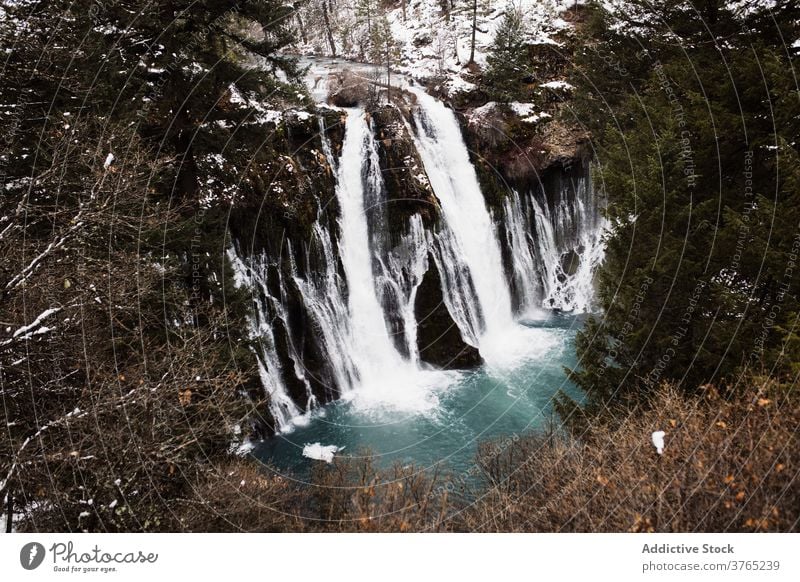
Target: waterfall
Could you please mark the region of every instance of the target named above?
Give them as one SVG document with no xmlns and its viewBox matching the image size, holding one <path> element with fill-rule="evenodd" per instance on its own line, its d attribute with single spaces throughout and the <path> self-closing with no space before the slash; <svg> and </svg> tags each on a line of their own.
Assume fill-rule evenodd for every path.
<svg viewBox="0 0 800 582">
<path fill-rule="evenodd" d="M 324 349 L 331 378 L 317 378 L 321 383 L 325 384 L 325 392 L 330 399 L 338 396 L 343 386 L 350 386 L 358 379 L 358 370 L 349 347 L 349 339 L 352 335 L 347 296 L 349 289 L 337 270 L 337 258 L 333 251 L 332 237 L 328 230 L 318 222 L 313 225 L 311 241 L 306 250 L 306 263 L 319 265 L 316 270 L 303 276 L 298 271 L 291 244 L 287 242 L 287 253 L 289 257 L 291 278 L 302 300 L 303 305 L 310 319 L 311 327 Z M 281 304 L 289 304 L 286 288 L 281 286 Z M 298 344 L 299 340 L 292 342 Z"/>
<path fill-rule="evenodd" d="M 258 255 L 250 265 L 245 264 L 235 248 L 231 247 L 226 251 L 233 270 L 235 286 L 245 287 L 251 291 L 254 305 L 253 314 L 248 317 L 248 327 L 260 379 L 265 392 L 269 399 L 269 408 L 276 425 L 276 432 L 289 428 L 295 422 L 303 418 L 303 414 L 290 395 L 285 382 L 286 372 L 277 351 L 274 331 L 275 317 L 286 318 L 281 305 L 269 292 L 267 286 L 267 273 L 268 265 L 264 254 Z M 308 397 L 306 405 L 309 410 L 313 408 L 316 401 L 308 385 L 306 393 Z"/>
<path fill-rule="evenodd" d="M 512 190 L 510 194 L 503 200 L 503 213 L 497 220 L 498 225 L 505 224 L 504 230 L 506 238 L 506 244 L 511 256 L 512 272 L 516 302 L 516 312 L 523 314 L 530 313 L 538 307 L 537 303 L 541 300 L 542 284 L 541 261 L 537 260 L 537 231 L 532 228 L 530 222 L 531 211 L 526 202 L 517 192 Z"/>
<path fill-rule="evenodd" d="M 605 223 L 594 200 L 588 168 L 583 166 L 579 171 L 558 171 L 557 180 L 550 184 L 550 193 L 538 188 L 522 194 L 512 189 L 504 201 L 502 223 L 505 227 L 506 243 L 510 251 L 515 293 L 518 304 L 517 311 L 523 316 L 545 309 L 556 309 L 568 312 L 586 312 L 592 308 L 593 290 L 593 274 L 602 260 L 604 248 L 602 239 Z"/>
<path fill-rule="evenodd" d="M 276 432 L 286 432 L 307 421 L 316 404 L 310 381 L 323 385 L 327 399 L 342 398 L 367 411 L 379 413 L 384 410 L 421 413 L 438 408 L 438 392 L 451 385 L 460 374 L 427 369 L 419 361 L 414 310 L 415 292 L 428 268 L 429 242 L 419 214 L 411 216 L 405 233 L 393 248 L 382 248 L 371 233 L 370 216 L 377 216 L 386 198 L 374 137 L 363 110 L 348 110 L 343 147 L 338 163 L 334 158 L 324 128 L 321 123 L 322 149 L 336 175 L 336 195 L 339 205 L 338 238 L 319 220 L 313 224 L 310 240 L 300 249 L 285 241 L 283 267 L 289 274 L 284 278 L 279 263 L 270 263 L 264 251 L 245 258 L 235 246 L 227 251 L 237 286 L 251 290 L 254 316 L 248 321 L 261 383 L 270 399 L 270 411 L 276 423 Z M 304 355 L 297 352 L 311 332 L 325 362 L 325 376 L 315 377 L 304 366 Z M 279 322 L 286 335 L 291 366 L 278 353 L 275 327 Z M 286 311 L 296 297 L 308 321 L 293 326 Z M 304 409 L 297 405 L 298 395 L 289 388 L 288 381 L 304 386 Z M 277 291 L 269 286 L 271 266 L 278 275 Z M 304 253 L 302 264 L 314 266 L 303 271 L 299 270 L 297 252 Z"/>
<path fill-rule="evenodd" d="M 401 353 L 391 335 L 378 295 L 373 261 L 374 255 L 369 233 L 369 209 L 365 207 L 365 199 L 381 205 L 383 187 L 374 138 L 363 111 L 355 109 L 348 111 L 343 148 L 337 178 L 337 196 L 340 206 L 340 253 L 349 288 L 348 304 L 350 327 L 349 349 L 354 358 L 359 377 L 357 383 L 343 391 L 343 397 L 366 409 L 390 408 L 396 410 L 419 412 L 435 408 L 438 402 L 434 391 L 449 384 L 454 374 L 423 369 L 418 365 L 414 332 L 416 323 L 404 327 L 409 339 L 403 342 L 409 352 L 407 357 Z M 413 293 L 426 267 L 419 254 L 424 247 L 413 249 L 412 288 L 403 292 L 402 260 L 404 253 L 393 253 L 390 259 L 381 263 L 377 270 L 383 272 L 384 282 L 396 289 L 401 317 L 406 322 L 413 318 Z M 406 245 L 420 245 L 421 222 L 411 223 Z"/>
<path fill-rule="evenodd" d="M 555 174 L 555 183 L 510 191 L 494 214 L 487 207 L 455 113 L 419 88 L 408 87 L 417 99 L 411 135 L 440 208 L 439 220 L 426 228 L 420 214 L 410 214 L 404 224 L 387 224 L 388 196 L 380 167 L 379 144 L 368 116 L 362 109 L 347 109 L 341 154 L 335 156 L 321 115 L 319 119 L 322 153 L 333 171 L 337 206 L 319 210 L 307 240 L 282 240 L 280 257 L 268 257 L 266 250 L 244 256 L 236 244 L 228 252 L 237 285 L 251 290 L 254 308 L 248 323 L 258 370 L 279 433 L 307 421 L 320 401 L 341 399 L 369 413 L 387 410 L 416 414 L 437 410 L 440 391 L 457 383 L 460 373 L 434 370 L 419 359 L 415 305 L 417 291 L 434 260 L 445 305 L 466 343 L 478 348 L 491 373 L 505 373 L 527 359 L 538 359 L 554 340 L 544 330 L 519 323 L 543 308 L 577 312 L 591 308 L 592 274 L 602 258 L 602 220 L 596 208 L 588 172 Z"/>
<path fill-rule="evenodd" d="M 385 317 L 391 321 L 390 326 L 395 345 L 404 356 L 419 366 L 419 357 L 417 341 L 417 322 L 414 308 L 417 290 L 428 267 L 428 253 L 429 245 L 421 217 L 415 213 L 409 220 L 408 232 L 401 237 L 397 245 L 388 252 L 377 254 L 376 259 L 378 266 L 378 272 L 376 284 L 380 295 Z"/>
<path fill-rule="evenodd" d="M 466 286 L 464 273 L 469 272 L 477 302 L 476 309 L 460 307 L 454 315 L 466 333 L 466 339 L 483 348 L 488 340 L 512 325 L 513 318 L 509 288 L 503 271 L 500 246 L 492 220 L 488 211 L 455 114 L 442 103 L 418 88 L 410 88 L 418 100 L 416 141 L 418 150 L 435 193 L 440 202 L 445 225 L 439 235 L 441 242 L 441 259 L 447 273 L 446 294 L 451 297 L 449 304 L 459 306 L 472 295 L 473 290 Z M 483 320 L 476 320 L 478 310 Z"/>
<path fill-rule="evenodd" d="M 435 257 L 442 273 L 447 305 L 459 325 L 465 340 L 477 346 L 488 364 L 496 368 L 511 368 L 541 351 L 543 339 L 538 331 L 520 325 L 517 321 L 544 308 L 578 312 L 590 309 L 593 288 L 592 276 L 603 255 L 601 236 L 602 222 L 593 199 L 587 170 L 582 171 L 576 181 L 559 179 L 553 211 L 548 205 L 546 191 L 529 191 L 524 198 L 512 190 L 504 201 L 500 219 L 492 216 L 488 210 L 455 113 L 419 87 L 408 87 L 417 99 L 415 142 L 435 193 L 441 204 L 444 225 L 435 236 Z M 507 276 L 503 266 L 501 242 L 503 238 L 510 257 L 511 271 Z M 508 279 L 513 282 L 513 299 Z"/>
<path fill-rule="evenodd" d="M 578 312 L 586 312 L 592 310 L 594 293 L 593 276 L 604 255 L 603 234 L 607 227 L 607 222 L 600 212 L 592 185 L 588 160 L 584 160 L 582 166 L 576 171 L 561 173 L 554 189 L 558 199 L 553 215 L 549 217 L 549 224 L 555 226 L 551 245 L 560 250 L 560 255 L 541 263 L 550 269 L 548 278 L 545 282 L 545 297 L 542 303 L 543 307 Z M 541 211 L 546 214 L 548 209 L 546 205 Z"/>
<path fill-rule="evenodd" d="M 358 359 L 362 383 L 371 384 L 389 371 L 400 367 L 402 358 L 396 349 L 389 333 L 381 306 L 376 293 L 372 264 L 372 249 L 365 205 L 365 185 L 373 191 L 379 187 L 380 173 L 370 158 L 372 137 L 363 113 L 358 110 L 351 110 L 348 115 L 338 178 L 337 194 L 341 210 L 340 225 L 341 232 L 340 251 L 349 289 L 348 306 L 351 319 L 351 334 L 353 355 Z M 370 161 L 365 171 L 365 159 Z"/>
</svg>

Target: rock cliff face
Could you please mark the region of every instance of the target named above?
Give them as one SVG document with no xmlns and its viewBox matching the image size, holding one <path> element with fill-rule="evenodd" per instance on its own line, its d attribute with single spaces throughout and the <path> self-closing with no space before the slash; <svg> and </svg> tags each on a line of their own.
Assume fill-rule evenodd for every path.
<svg viewBox="0 0 800 582">
<path fill-rule="evenodd" d="M 324 134 L 329 141 L 334 154 L 341 151 L 343 136 L 342 113 L 322 108 L 318 113 L 312 114 L 305 111 L 288 112 L 283 118 L 275 123 L 274 131 L 264 139 L 264 159 L 250 165 L 245 180 L 252 183 L 245 196 L 239 200 L 231 212 L 230 221 L 231 234 L 251 253 L 265 251 L 271 256 L 286 260 L 287 242 L 305 243 L 309 241 L 314 223 L 319 220 L 332 227 L 339 212 L 335 194 L 335 179 L 334 170 L 325 156 L 320 125 L 320 117 L 324 122 Z M 305 256 L 296 256 L 300 270 L 306 271 Z"/>
<path fill-rule="evenodd" d="M 476 367 L 483 362 L 478 349 L 464 342 L 458 326 L 445 305 L 442 290 L 442 283 L 438 269 L 432 255 L 428 259 L 429 266 L 417 291 L 414 307 L 417 324 L 417 342 L 420 359 L 443 369 L 466 369 Z"/>
<path fill-rule="evenodd" d="M 487 199 L 492 204 L 498 204 L 509 189 L 529 190 L 543 182 L 545 175 L 574 165 L 585 157 L 589 136 L 578 128 L 570 127 L 558 119 L 553 120 L 548 112 L 532 113 L 526 117 L 513 110 L 512 106 L 490 103 L 481 107 L 464 111 L 461 117 L 465 140 L 468 144 L 477 170 L 488 191 Z"/>
<path fill-rule="evenodd" d="M 340 285 L 345 281 L 337 256 L 339 206 L 335 194 L 335 170 L 326 154 L 326 148 L 335 156 L 341 151 L 343 136 L 342 113 L 328 108 L 311 113 L 305 111 L 289 112 L 274 122 L 274 131 L 265 139 L 263 161 L 250 167 L 247 178 L 254 184 L 230 211 L 228 226 L 237 261 L 233 268 L 240 271 L 253 301 L 251 343 L 262 370 L 262 386 L 271 402 L 272 417 L 264 416 L 262 430 L 270 434 L 289 417 L 305 410 L 314 402 L 325 402 L 336 396 L 332 388 L 335 384 L 323 342 L 318 331 L 319 324 L 306 302 L 298 280 L 315 280 L 326 272 L 336 276 Z M 290 402 L 275 403 L 277 389 L 285 393 Z M 331 251 L 326 254 L 319 246 L 324 242 Z M 321 233 L 330 235 L 327 241 L 318 240 Z"/>
</svg>

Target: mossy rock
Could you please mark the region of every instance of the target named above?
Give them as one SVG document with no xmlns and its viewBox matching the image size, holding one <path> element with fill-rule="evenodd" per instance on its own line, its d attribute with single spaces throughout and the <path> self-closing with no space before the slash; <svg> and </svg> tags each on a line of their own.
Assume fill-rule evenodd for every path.
<svg viewBox="0 0 800 582">
<path fill-rule="evenodd" d="M 230 229 L 235 238 L 243 243 L 246 249 L 256 252 L 263 250 L 276 257 L 284 251 L 286 242 L 290 240 L 295 248 L 301 248 L 310 239 L 313 226 L 317 219 L 332 225 L 339 211 L 335 193 L 335 178 L 333 169 L 324 155 L 319 115 L 323 117 L 325 132 L 334 155 L 341 150 L 343 132 L 340 113 L 331 110 L 287 112 L 281 120 L 273 124 L 273 129 L 260 150 L 248 163 L 230 217 Z"/>
<path fill-rule="evenodd" d="M 437 222 L 440 211 L 439 203 L 434 193 L 401 111 L 395 106 L 385 105 L 370 112 L 370 120 L 373 125 L 376 137 L 379 162 L 386 191 L 387 206 L 385 210 L 391 235 L 404 233 L 410 217 L 418 213 L 427 227 L 431 227 Z"/>
</svg>

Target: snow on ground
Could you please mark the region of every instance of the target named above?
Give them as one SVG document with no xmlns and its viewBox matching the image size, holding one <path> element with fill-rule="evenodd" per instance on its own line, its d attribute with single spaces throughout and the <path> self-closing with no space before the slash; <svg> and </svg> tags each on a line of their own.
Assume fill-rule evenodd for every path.
<svg viewBox="0 0 800 582">
<path fill-rule="evenodd" d="M 418 78 L 428 78 L 443 74 L 452 77 L 451 84 L 454 90 L 472 87 L 460 77 L 469 61 L 471 45 L 472 15 L 468 7 L 452 11 L 449 23 L 443 16 L 438 2 L 420 1 L 410 2 L 405 21 L 400 7 L 390 11 L 387 16 L 394 36 L 401 45 L 401 61 L 400 70 Z M 521 9 L 528 33 L 528 42 L 532 44 L 553 43 L 552 35 L 569 25 L 558 15 L 565 9 L 575 5 L 571 0 L 489 0 L 478 7 L 474 62 L 482 68 L 486 66 L 487 54 L 493 43 L 497 28 L 509 7 L 513 5 Z"/>
<path fill-rule="evenodd" d="M 442 13 L 439 2 L 428 0 L 408 0 L 405 19 L 400 5 L 386 13 L 393 35 L 399 46 L 400 58 L 395 70 L 421 80 L 442 77 L 446 78 L 444 85 L 451 95 L 473 89 L 466 66 L 469 62 L 472 25 L 472 13 L 467 4 L 455 7 L 448 20 Z M 575 0 L 486 0 L 481 2 L 478 11 L 474 61 L 480 68 L 485 68 L 489 51 L 493 43 L 497 28 L 508 8 L 513 5 L 521 9 L 528 34 L 527 41 L 532 44 L 555 43 L 552 36 L 570 25 L 559 15 L 564 11 L 575 6 Z M 301 54 L 329 55 L 326 39 L 320 35 L 296 47 Z M 337 38 L 337 56 L 357 61 L 363 56 L 357 42 L 345 48 Z M 339 24 L 349 22 L 352 27 L 363 26 L 356 23 L 354 13 L 350 14 L 347 8 L 340 7 L 336 17 Z"/>
<path fill-rule="evenodd" d="M 512 110 L 523 122 L 530 123 L 535 123 L 543 119 L 549 118 L 552 116 L 548 113 L 535 111 L 536 105 L 532 103 L 511 102 L 509 105 Z"/>
<path fill-rule="evenodd" d="M 542 84 L 541 87 L 552 89 L 563 90 L 570 90 L 574 88 L 573 86 L 565 81 L 561 80 L 553 80 L 555 81 L 550 81 Z"/>
<path fill-rule="evenodd" d="M 534 123 L 552 117 L 549 113 L 541 111 L 537 111 L 538 107 L 535 103 L 511 102 L 506 105 L 514 114 L 519 117 L 521 121 L 528 123 Z M 484 105 L 473 110 L 470 116 L 470 121 L 480 123 L 498 107 L 505 107 L 497 102 L 491 101 Z"/>
</svg>

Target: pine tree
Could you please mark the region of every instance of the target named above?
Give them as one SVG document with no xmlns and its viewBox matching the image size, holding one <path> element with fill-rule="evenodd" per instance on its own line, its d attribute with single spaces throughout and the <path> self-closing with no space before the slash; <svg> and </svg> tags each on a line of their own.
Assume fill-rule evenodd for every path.
<svg viewBox="0 0 800 582">
<path fill-rule="evenodd" d="M 375 22 L 371 39 L 372 55 L 373 61 L 382 65 L 386 71 L 387 97 L 387 101 L 391 102 L 391 68 L 397 61 L 399 57 L 399 45 L 393 35 L 387 18 L 383 16 Z"/>
<path fill-rule="evenodd" d="M 708 382 L 732 382 L 744 369 L 769 370 L 780 377 L 798 360 L 796 343 L 785 344 L 797 314 L 800 284 L 790 260 L 800 218 L 798 143 L 800 112 L 791 73 L 791 60 L 778 37 L 765 34 L 763 12 L 735 13 L 723 2 L 704 2 L 700 8 L 706 20 L 699 21 L 693 7 L 676 1 L 657 5 L 635 1 L 615 18 L 600 9 L 589 23 L 578 63 L 576 107 L 593 132 L 598 164 L 595 183 L 607 197 L 612 232 L 608 238 L 605 262 L 597 276 L 597 292 L 604 315 L 591 319 L 576 341 L 581 367 L 570 376 L 588 395 L 584 412 L 595 413 L 626 400 L 640 401 L 663 381 L 675 382 L 689 392 Z M 561 412 L 576 412 L 576 404 L 561 396 Z M 774 15 L 781 26 L 790 21 L 793 8 L 787 6 L 787 13 Z M 628 27 L 610 19 L 631 19 Z"/>
<path fill-rule="evenodd" d="M 522 79 L 527 75 L 530 66 L 526 46 L 524 25 L 521 11 L 512 5 L 505 14 L 497 30 L 493 45 L 487 57 L 488 66 L 484 77 L 484 81 L 488 91 L 499 101 L 512 101 L 520 95 Z"/>
<path fill-rule="evenodd" d="M 477 24 L 478 0 L 472 0 L 471 12 L 472 10 L 471 29 L 470 56 L 468 62 L 469 65 L 475 62 L 475 48 Z"/>
<path fill-rule="evenodd" d="M 373 49 L 371 45 L 374 33 L 375 23 L 378 17 L 377 13 L 378 11 L 377 0 L 356 0 L 355 11 L 357 22 L 366 27 L 366 32 L 367 52 L 371 53 Z"/>
<path fill-rule="evenodd" d="M 337 54 L 336 49 L 336 45 L 334 40 L 330 18 L 330 8 L 328 0 L 322 0 L 321 5 L 324 26 L 331 53 L 331 56 L 335 58 Z"/>
<path fill-rule="evenodd" d="M 0 497 L 23 507 L 40 498 L 40 515 L 68 529 L 137 529 L 158 527 L 166 502 L 186 496 L 189 481 L 210 468 L 209 456 L 228 454 L 231 426 L 254 416 L 242 393 L 252 390 L 241 300 L 229 281 L 215 286 L 211 273 L 222 283 L 226 238 L 223 201 L 203 200 L 215 177 L 220 189 L 265 196 L 240 168 L 261 167 L 265 126 L 254 118 L 254 102 L 296 103 L 300 86 L 295 62 L 278 52 L 290 39 L 284 5 L 273 1 L 251 2 L 232 11 L 233 3 L 218 1 L 133 1 L 54 0 L 50 2 L 3 2 L 0 29 L 5 61 L 0 92 L 0 129 L 5 142 L 0 158 L 4 196 L 0 196 L 0 298 L 6 319 L 17 329 L 39 314 L 47 325 L 36 338 L 0 332 L 0 376 L 9 426 L 0 444 L 0 457 L 11 460 L 0 476 Z M 83 496 L 114 498 L 122 493 L 128 513 L 110 511 L 85 518 Z M 136 473 L 154 475 L 146 495 L 130 494 L 141 489 Z M 232 320 L 237 321 L 226 340 L 220 330 Z M 286 73 L 289 84 L 276 79 L 278 69 Z M 192 382 L 202 370 L 202 385 Z"/>
</svg>

